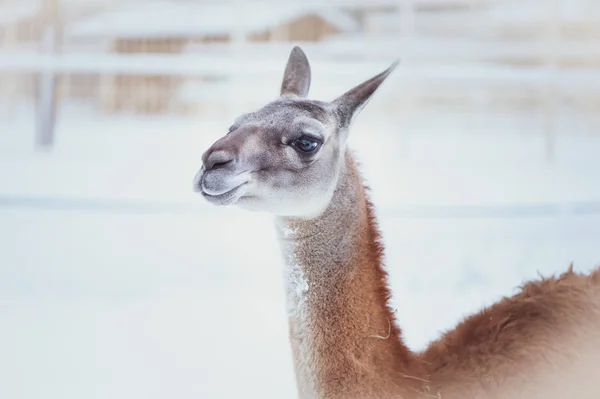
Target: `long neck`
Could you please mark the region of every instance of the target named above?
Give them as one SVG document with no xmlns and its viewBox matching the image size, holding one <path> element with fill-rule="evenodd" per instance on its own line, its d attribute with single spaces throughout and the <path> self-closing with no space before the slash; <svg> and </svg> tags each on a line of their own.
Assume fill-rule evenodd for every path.
<svg viewBox="0 0 600 399">
<path fill-rule="evenodd" d="M 382 266 L 382 248 L 373 213 L 356 166 L 350 155 L 346 155 L 345 165 L 329 206 L 321 215 L 313 219 L 281 218 L 277 220 L 286 266 L 285 270 L 291 342 L 300 397 L 383 397 L 392 392 L 405 393 L 411 398 L 419 390 L 423 376 L 415 358 L 402 342 L 393 314 L 388 307 L 387 276 Z"/>
</svg>

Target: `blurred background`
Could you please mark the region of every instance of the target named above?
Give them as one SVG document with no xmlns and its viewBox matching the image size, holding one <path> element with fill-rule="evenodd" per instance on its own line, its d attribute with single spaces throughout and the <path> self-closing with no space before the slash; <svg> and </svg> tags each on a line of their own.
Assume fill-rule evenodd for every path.
<svg viewBox="0 0 600 399">
<path fill-rule="evenodd" d="M 600 264 L 600 3 L 595 0 L 402 0 L 260 1 L 146 0 L 0 0 L 0 398 L 295 398 L 295 385 L 288 339 L 279 248 L 269 216 L 210 206 L 192 192 L 192 180 L 209 145 L 224 134 L 237 115 L 254 110 L 277 96 L 289 50 L 301 44 L 313 65 L 312 98 L 329 100 L 401 59 L 401 64 L 357 119 L 349 144 L 361 160 L 383 230 L 394 305 L 408 345 L 417 351 L 466 315 L 507 295 L 529 278 L 563 272 L 572 262 L 579 272 Z"/>
</svg>

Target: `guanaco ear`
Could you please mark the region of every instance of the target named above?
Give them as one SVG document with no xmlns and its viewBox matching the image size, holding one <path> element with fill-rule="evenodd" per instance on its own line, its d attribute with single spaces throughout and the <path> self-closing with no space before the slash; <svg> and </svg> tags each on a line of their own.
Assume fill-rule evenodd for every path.
<svg viewBox="0 0 600 399">
<path fill-rule="evenodd" d="M 305 97 L 308 95 L 311 79 L 311 74 L 309 62 L 304 52 L 299 46 L 295 46 L 292 50 L 285 69 L 281 90 L 281 95 L 284 96 L 289 95 L 301 97 Z"/>
<path fill-rule="evenodd" d="M 358 115 L 378 88 L 397 66 L 400 61 L 395 61 L 389 68 L 355 87 L 336 99 L 332 103 L 335 108 L 341 124 L 344 128 L 350 125 L 354 116 Z"/>
</svg>

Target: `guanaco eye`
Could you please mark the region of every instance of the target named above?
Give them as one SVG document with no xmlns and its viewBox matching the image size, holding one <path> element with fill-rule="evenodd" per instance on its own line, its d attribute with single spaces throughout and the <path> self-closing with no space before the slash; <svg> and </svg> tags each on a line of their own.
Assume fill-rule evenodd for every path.
<svg viewBox="0 0 600 399">
<path fill-rule="evenodd" d="M 296 140 L 292 143 L 295 147 L 301 151 L 306 153 L 310 153 L 316 151 L 320 145 L 320 142 L 314 139 L 306 137 L 300 137 L 302 138 Z"/>
</svg>

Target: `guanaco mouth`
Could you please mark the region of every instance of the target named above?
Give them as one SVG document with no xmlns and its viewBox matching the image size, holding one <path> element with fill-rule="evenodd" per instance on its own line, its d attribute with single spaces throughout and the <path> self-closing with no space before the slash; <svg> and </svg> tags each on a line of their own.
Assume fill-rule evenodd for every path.
<svg viewBox="0 0 600 399">
<path fill-rule="evenodd" d="M 249 182 L 246 182 L 241 184 L 226 192 L 219 194 L 215 195 L 207 193 L 199 186 L 199 190 L 203 197 L 210 202 L 217 205 L 227 205 L 235 203 L 242 195 L 242 188 Z"/>
</svg>

